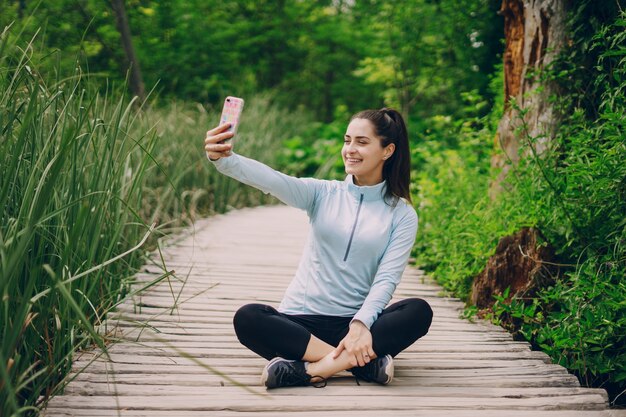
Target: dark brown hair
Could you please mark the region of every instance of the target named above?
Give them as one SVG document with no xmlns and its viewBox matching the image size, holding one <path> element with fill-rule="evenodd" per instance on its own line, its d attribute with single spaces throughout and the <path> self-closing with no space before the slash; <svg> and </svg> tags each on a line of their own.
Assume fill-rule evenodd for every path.
<svg viewBox="0 0 626 417">
<path fill-rule="evenodd" d="M 383 179 L 387 181 L 387 185 L 385 199 L 387 201 L 395 200 L 394 205 L 398 198 L 403 198 L 412 203 L 409 189 L 410 179 L 410 155 L 408 135 L 405 123 L 402 116 L 398 111 L 388 108 L 383 108 L 379 110 L 367 110 L 361 111 L 353 115 L 350 120 L 359 119 L 364 119 L 368 120 L 373 124 L 376 134 L 380 139 L 383 148 L 392 143 L 395 145 L 395 150 L 391 156 L 385 162 L 383 166 Z"/>
</svg>

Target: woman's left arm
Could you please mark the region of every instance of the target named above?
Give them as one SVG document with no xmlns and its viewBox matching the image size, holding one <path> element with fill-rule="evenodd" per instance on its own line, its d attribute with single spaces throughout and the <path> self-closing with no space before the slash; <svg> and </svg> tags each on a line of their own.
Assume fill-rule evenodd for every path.
<svg viewBox="0 0 626 417">
<path fill-rule="evenodd" d="M 370 361 L 370 357 L 374 354 L 371 334 L 369 330 L 382 311 L 391 299 L 396 287 L 400 281 L 407 264 L 414 243 L 418 225 L 418 217 L 411 207 L 392 232 L 392 236 L 379 265 L 369 293 L 360 309 L 354 317 L 350 324 L 350 331 L 335 350 L 334 358 L 338 356 L 345 349 L 358 362 L 358 366 L 362 366 Z"/>
<path fill-rule="evenodd" d="M 409 259 L 412 248 L 414 244 L 418 226 L 418 218 L 414 209 L 410 206 L 406 214 L 402 217 L 393 231 L 390 240 L 389 244 L 384 253 L 378 268 L 368 295 L 365 300 L 362 306 L 353 319 L 362 322 L 369 329 L 382 311 L 391 299 L 396 287 L 400 281 Z"/>
</svg>

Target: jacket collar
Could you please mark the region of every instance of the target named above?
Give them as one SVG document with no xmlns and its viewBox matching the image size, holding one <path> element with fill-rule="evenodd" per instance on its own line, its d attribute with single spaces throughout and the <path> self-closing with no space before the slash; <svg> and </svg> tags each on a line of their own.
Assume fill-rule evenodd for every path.
<svg viewBox="0 0 626 417">
<path fill-rule="evenodd" d="M 360 196 L 363 195 L 363 199 L 367 201 L 376 200 L 383 200 L 386 190 L 386 181 L 370 186 L 359 186 L 354 183 L 353 174 L 348 174 L 344 182 L 349 193 L 356 197 L 354 198 L 360 199 Z"/>
</svg>

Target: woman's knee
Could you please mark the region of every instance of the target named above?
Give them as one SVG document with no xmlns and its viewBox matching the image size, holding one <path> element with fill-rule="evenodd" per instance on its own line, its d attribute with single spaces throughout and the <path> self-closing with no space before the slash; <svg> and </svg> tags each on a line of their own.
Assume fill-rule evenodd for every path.
<svg viewBox="0 0 626 417">
<path fill-rule="evenodd" d="M 374 324 L 371 329 L 374 343 L 374 349 L 377 355 L 386 354 L 390 354 L 394 356 L 408 347 L 427 333 L 431 325 L 433 314 L 431 307 L 425 300 L 417 298 L 409 298 L 398 302 L 388 308 L 385 312 Z"/>
<path fill-rule="evenodd" d="M 240 340 L 252 331 L 257 328 L 259 321 L 263 314 L 267 314 L 267 310 L 268 306 L 256 303 L 251 303 L 243 306 L 238 309 L 233 318 L 233 323 L 236 334 Z"/>
<path fill-rule="evenodd" d="M 417 323 L 421 333 L 420 337 L 426 334 L 428 331 L 432 322 L 433 314 L 432 308 L 427 301 L 420 298 L 412 298 L 405 300 L 408 304 L 407 307 L 411 310 L 411 315 Z"/>
<path fill-rule="evenodd" d="M 432 319 L 433 313 L 432 308 L 426 300 L 419 298 L 410 298 L 406 300 L 409 304 L 411 308 L 415 310 L 415 314 L 424 317 L 428 317 Z"/>
</svg>

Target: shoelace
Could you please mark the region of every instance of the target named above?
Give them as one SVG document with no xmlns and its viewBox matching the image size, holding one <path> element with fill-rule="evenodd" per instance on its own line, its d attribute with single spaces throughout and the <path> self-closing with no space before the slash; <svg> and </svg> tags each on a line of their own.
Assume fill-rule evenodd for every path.
<svg viewBox="0 0 626 417">
<path fill-rule="evenodd" d="M 316 388 L 325 388 L 327 385 L 327 379 L 323 377 L 316 375 L 317 376 L 312 376 L 310 382 L 309 380 L 310 385 Z M 315 378 L 320 378 L 320 380 L 315 382 L 311 382 L 313 381 L 311 380 Z M 322 384 L 324 385 L 319 385 Z"/>
<path fill-rule="evenodd" d="M 352 371 L 352 373 L 355 379 L 356 384 L 360 387 L 359 378 L 367 382 L 373 382 L 374 378 L 370 375 L 376 372 L 377 361 L 375 360 L 367 364 L 362 367 L 358 368 L 361 371 L 357 371 L 358 375 Z M 354 368 L 352 369 L 358 369 Z"/>
<path fill-rule="evenodd" d="M 316 388 L 323 388 L 327 386 L 327 379 L 318 375 L 310 376 L 305 372 L 303 376 L 301 372 L 293 363 L 287 363 L 288 366 L 293 372 L 289 374 L 285 374 L 284 377 L 289 375 L 295 377 L 297 382 L 304 382 L 308 385 L 310 385 Z M 320 378 L 320 380 L 314 382 L 311 380 L 315 378 Z"/>
</svg>

